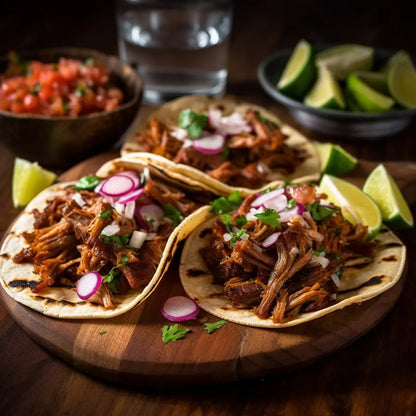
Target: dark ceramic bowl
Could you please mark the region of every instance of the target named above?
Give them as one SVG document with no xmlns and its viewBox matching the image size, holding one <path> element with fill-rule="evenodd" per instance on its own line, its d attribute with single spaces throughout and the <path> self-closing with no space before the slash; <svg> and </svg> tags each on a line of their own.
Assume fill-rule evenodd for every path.
<svg viewBox="0 0 416 416">
<path fill-rule="evenodd" d="M 259 65 L 257 74 L 259 82 L 267 94 L 286 107 L 294 119 L 303 126 L 311 130 L 325 135 L 351 139 L 368 140 L 381 139 L 398 133 L 406 128 L 411 122 L 416 113 L 415 109 L 398 109 L 383 113 L 361 113 L 344 110 L 329 110 L 310 107 L 279 92 L 276 87 L 285 66 L 293 50 L 282 51 L 267 58 Z M 394 51 L 375 49 L 375 66 L 381 65 L 387 59 L 393 55 Z M 321 45 L 314 48 L 318 52 L 332 45 Z"/>
<path fill-rule="evenodd" d="M 60 57 L 73 58 L 83 61 L 90 57 L 102 61 L 110 74 L 111 81 L 124 92 L 124 100 L 120 107 L 112 111 L 99 112 L 85 116 L 73 117 L 53 117 L 23 114 L 14 114 L 10 112 L 0 111 L 0 140 L 17 156 L 33 161 L 37 161 L 45 167 L 66 168 L 93 155 L 109 149 L 116 143 L 133 122 L 141 104 L 143 87 L 141 79 L 135 70 L 122 62 L 116 56 L 109 56 L 95 50 L 71 47 L 55 49 L 47 49 L 28 52 L 18 52 L 19 56 L 26 60 L 35 59 L 45 63 L 58 61 Z M 0 74 L 7 69 L 8 60 L 4 57 L 0 62 Z"/>
</svg>

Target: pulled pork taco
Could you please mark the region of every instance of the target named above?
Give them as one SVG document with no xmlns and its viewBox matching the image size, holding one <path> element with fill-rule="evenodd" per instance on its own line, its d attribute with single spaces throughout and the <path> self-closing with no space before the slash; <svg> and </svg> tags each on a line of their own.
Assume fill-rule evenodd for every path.
<svg viewBox="0 0 416 416">
<path fill-rule="evenodd" d="M 222 214 L 214 217 L 194 230 L 187 239 L 182 254 L 180 268 L 180 276 L 185 292 L 209 313 L 232 322 L 251 326 L 277 328 L 291 326 L 315 319 L 352 304 L 359 303 L 378 295 L 397 283 L 404 268 L 406 252 L 405 245 L 389 230 L 384 227 L 372 241 L 368 240 L 367 226 L 361 224 L 353 225 L 342 217 L 341 209 L 326 200 L 326 195 L 319 193 L 318 187 L 306 185 L 290 185 L 279 187 L 269 192 L 253 194 L 242 200 L 235 194 L 227 198 L 218 198 L 212 205 L 212 211 Z"/>
<path fill-rule="evenodd" d="M 208 185 L 216 194 L 228 195 L 237 188 L 244 194 L 270 186 L 281 184 L 287 179 L 305 182 L 319 179 L 320 163 L 312 143 L 294 129 L 281 123 L 275 115 L 260 106 L 248 103 L 242 103 L 229 99 L 223 99 L 201 96 L 189 96 L 172 101 L 160 107 L 140 126 L 135 134 L 129 136 L 122 148 L 122 154 L 134 153 L 131 157 L 157 166 L 173 177 L 177 174 L 183 175 L 191 181 Z"/>
<path fill-rule="evenodd" d="M 1 249 L 0 268 L 0 282 L 8 294 L 15 300 L 46 315 L 61 318 L 109 318 L 125 312 L 141 302 L 152 292 L 168 267 L 178 243 L 197 225 L 204 221 L 203 193 L 196 193 L 185 184 L 173 183 L 148 167 L 115 159 L 102 166 L 95 175 L 83 177 L 76 183 L 60 183 L 50 187 L 38 195 L 18 218 L 5 238 Z"/>
</svg>

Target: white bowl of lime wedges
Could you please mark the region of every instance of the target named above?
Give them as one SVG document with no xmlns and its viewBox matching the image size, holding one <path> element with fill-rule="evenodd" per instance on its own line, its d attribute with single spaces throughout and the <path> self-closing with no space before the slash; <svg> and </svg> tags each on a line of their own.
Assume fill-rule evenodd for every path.
<svg viewBox="0 0 416 416">
<path fill-rule="evenodd" d="M 349 138 L 373 140 L 395 135 L 405 129 L 411 122 L 416 113 L 416 71 L 413 59 L 406 51 L 401 50 L 395 51 L 376 48 L 364 45 L 353 44 L 312 46 L 305 40 L 300 40 L 293 49 L 287 49 L 268 57 L 259 65 L 257 74 L 260 84 L 269 95 L 287 108 L 294 119 L 303 126 L 311 130 L 325 135 Z"/>
</svg>

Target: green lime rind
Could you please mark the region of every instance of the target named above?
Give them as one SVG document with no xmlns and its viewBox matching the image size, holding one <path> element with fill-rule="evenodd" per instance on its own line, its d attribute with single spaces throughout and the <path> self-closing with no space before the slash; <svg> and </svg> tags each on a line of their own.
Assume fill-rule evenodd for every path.
<svg viewBox="0 0 416 416">
<path fill-rule="evenodd" d="M 369 175 L 366 180 L 363 187 L 363 191 L 371 197 L 378 205 L 382 214 L 383 221 L 389 226 L 394 229 L 410 228 L 414 226 L 414 220 L 410 209 L 402 193 L 397 184 L 392 177 L 383 164 L 379 164 Z"/>
<path fill-rule="evenodd" d="M 344 109 L 346 105 L 342 90 L 336 79 L 326 67 L 322 65 L 318 67 L 318 76 L 311 90 L 309 91 L 304 100 L 304 104 L 315 108 L 334 109 Z"/>
<path fill-rule="evenodd" d="M 301 100 L 305 95 L 312 85 L 316 77 L 316 72 L 312 47 L 306 40 L 300 40 L 295 47 L 284 69 L 276 87 L 282 93 L 290 97 Z"/>
<path fill-rule="evenodd" d="M 346 90 L 348 91 L 348 95 L 359 108 L 366 112 L 371 113 L 385 112 L 390 110 L 395 104 L 394 100 L 390 97 L 380 93 L 362 81 L 355 73 L 351 73 L 347 78 L 346 83 Z"/>
<path fill-rule="evenodd" d="M 347 152 L 340 146 L 336 144 L 330 143 L 323 143 L 315 142 L 314 144 L 320 159 L 321 163 L 321 170 L 322 174 L 329 174 L 337 176 L 341 176 L 345 175 L 353 170 L 356 166 L 358 162 L 357 158 L 353 156 Z"/>
</svg>

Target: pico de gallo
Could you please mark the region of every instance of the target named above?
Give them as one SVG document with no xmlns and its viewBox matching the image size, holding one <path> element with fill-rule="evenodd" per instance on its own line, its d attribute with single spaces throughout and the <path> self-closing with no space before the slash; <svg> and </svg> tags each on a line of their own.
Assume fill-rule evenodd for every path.
<svg viewBox="0 0 416 416">
<path fill-rule="evenodd" d="M 0 74 L 0 110 L 20 114 L 29 114 L 49 116 L 63 116 L 76 117 L 98 112 L 110 111 L 120 106 L 123 99 L 123 92 L 111 84 L 109 74 L 102 61 L 93 58 L 89 58 L 83 61 L 63 57 L 53 63 L 46 63 L 35 60 L 27 61 L 23 60 L 15 53 L 9 53 L 9 66 L 5 73 Z"/>
</svg>

